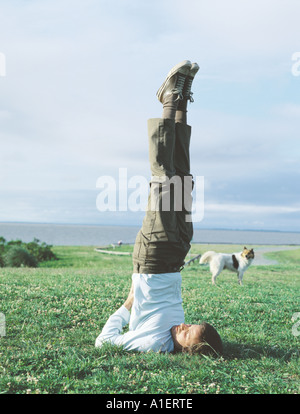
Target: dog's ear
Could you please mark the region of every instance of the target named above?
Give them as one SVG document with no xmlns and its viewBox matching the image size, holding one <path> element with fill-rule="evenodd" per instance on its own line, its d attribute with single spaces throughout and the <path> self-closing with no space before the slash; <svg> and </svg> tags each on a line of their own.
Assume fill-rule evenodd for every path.
<svg viewBox="0 0 300 414">
<path fill-rule="evenodd" d="M 247 250 L 247 248 L 248 247 L 244 246 L 244 250 Z"/>
<path fill-rule="evenodd" d="M 254 252 L 253 247 L 250 251 L 250 252 Z"/>
</svg>

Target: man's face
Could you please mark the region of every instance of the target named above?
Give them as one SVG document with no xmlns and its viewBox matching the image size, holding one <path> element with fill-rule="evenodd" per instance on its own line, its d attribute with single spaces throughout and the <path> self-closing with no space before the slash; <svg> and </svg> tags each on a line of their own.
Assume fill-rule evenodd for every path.
<svg viewBox="0 0 300 414">
<path fill-rule="evenodd" d="M 171 328 L 171 332 L 174 344 L 174 346 L 175 350 L 179 350 L 201 342 L 202 327 L 199 325 L 190 325 L 182 323 L 182 324 L 174 326 Z"/>
</svg>

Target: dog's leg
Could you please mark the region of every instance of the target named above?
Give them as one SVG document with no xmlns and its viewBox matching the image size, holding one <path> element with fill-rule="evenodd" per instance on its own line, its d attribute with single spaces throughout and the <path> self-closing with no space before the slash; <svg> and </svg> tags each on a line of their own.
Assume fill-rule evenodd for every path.
<svg viewBox="0 0 300 414">
<path fill-rule="evenodd" d="M 212 273 L 212 284 L 215 285 L 216 285 L 216 280 L 217 276 L 222 272 L 220 271 L 216 271 Z"/>
<path fill-rule="evenodd" d="M 243 277 L 243 272 L 238 272 L 238 282 L 242 287 L 243 283 L 242 281 Z"/>
</svg>

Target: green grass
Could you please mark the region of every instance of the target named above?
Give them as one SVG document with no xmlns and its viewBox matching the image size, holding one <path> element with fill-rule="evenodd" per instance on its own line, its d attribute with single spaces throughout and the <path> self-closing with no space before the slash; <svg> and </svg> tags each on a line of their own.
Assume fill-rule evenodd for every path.
<svg viewBox="0 0 300 414">
<path fill-rule="evenodd" d="M 279 254 L 280 262 L 284 264 L 296 264 L 294 265 L 300 264 L 300 249 L 298 250 L 293 250 L 281 251 Z M 277 260 L 277 257 L 278 253 L 273 252 L 271 253 L 267 253 L 266 256 L 267 257 L 271 259 Z"/>
<path fill-rule="evenodd" d="M 210 274 L 207 267 L 194 264 L 183 270 L 182 294 L 187 323 L 199 323 L 204 320 L 213 324 L 218 330 L 224 342 L 224 356 L 217 358 L 182 355 L 127 352 L 119 348 L 107 345 L 100 349 L 94 347 L 95 340 L 107 319 L 124 301 L 130 288 L 132 267 L 131 257 L 106 255 L 95 252 L 93 247 L 53 247 L 54 251 L 61 260 L 44 263 L 37 269 L 18 268 L 2 268 L 0 275 L 0 311 L 6 316 L 6 336 L 0 337 L 0 393 L 132 393 L 178 394 L 229 393 L 241 394 L 256 393 L 299 393 L 299 337 L 292 334 L 293 314 L 300 311 L 299 302 L 300 250 L 286 251 L 267 255 L 281 262 L 275 266 L 251 266 L 244 275 L 244 287 L 237 285 L 235 274 L 224 272 L 218 279 L 218 287 L 212 287 Z M 240 251 L 240 246 L 210 246 L 208 248 L 220 251 Z M 204 252 L 208 246 L 193 245 L 192 253 Z M 121 246 L 120 251 L 128 251 L 133 247 Z"/>
</svg>

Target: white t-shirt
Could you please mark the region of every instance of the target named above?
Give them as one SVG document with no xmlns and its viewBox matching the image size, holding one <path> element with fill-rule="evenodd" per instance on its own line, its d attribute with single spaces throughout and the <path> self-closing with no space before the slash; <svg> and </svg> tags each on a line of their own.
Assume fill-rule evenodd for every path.
<svg viewBox="0 0 300 414">
<path fill-rule="evenodd" d="M 184 322 L 184 312 L 182 307 L 181 288 L 181 275 L 178 271 L 177 273 L 154 274 L 133 274 L 132 278 L 134 289 L 134 300 L 131 313 L 122 305 L 108 320 L 96 340 L 95 347 L 101 347 L 104 342 L 109 342 L 113 344 L 120 345 L 127 350 L 165 352 L 171 352 L 175 349 L 171 334 L 171 328 Z M 122 328 L 129 323 L 129 331 L 122 335 Z"/>
</svg>

